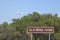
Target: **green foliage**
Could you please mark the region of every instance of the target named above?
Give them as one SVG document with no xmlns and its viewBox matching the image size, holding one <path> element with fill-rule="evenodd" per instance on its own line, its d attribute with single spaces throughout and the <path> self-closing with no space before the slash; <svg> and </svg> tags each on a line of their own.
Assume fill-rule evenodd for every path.
<svg viewBox="0 0 60 40">
<path fill-rule="evenodd" d="M 30 14 L 23 16 L 20 20 L 19 18 L 15 19 L 12 19 L 12 23 L 10 24 L 7 23 L 9 22 L 2 22 L 4 23 L 0 25 L 0 40 L 30 40 L 30 35 L 31 34 L 27 33 L 27 27 L 30 26 L 49 26 L 47 27 L 53 26 L 55 30 L 55 32 L 56 33 L 52 34 L 51 39 L 54 40 L 60 40 L 59 36 L 60 38 L 60 33 L 59 35 L 60 31 L 60 17 L 57 16 L 57 14 L 52 15 L 52 13 L 39 14 L 38 12 L 32 12 L 32 14 Z M 47 38 L 48 36 L 48 34 L 43 34 L 45 35 L 41 34 L 33 34 L 34 38 L 32 39 L 34 40 L 35 37 L 35 40 L 40 40 L 40 39 L 45 40 L 49 39 Z M 45 39 L 43 39 L 43 38 L 44 38 Z"/>
<path fill-rule="evenodd" d="M 60 33 L 56 33 L 52 36 L 57 40 L 60 40 Z"/>
</svg>

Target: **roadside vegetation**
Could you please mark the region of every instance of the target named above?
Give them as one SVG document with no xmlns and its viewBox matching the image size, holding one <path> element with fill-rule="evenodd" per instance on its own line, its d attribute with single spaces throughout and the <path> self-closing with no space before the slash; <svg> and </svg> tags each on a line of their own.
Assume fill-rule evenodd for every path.
<svg viewBox="0 0 60 40">
<path fill-rule="evenodd" d="M 60 40 L 60 16 L 59 18 L 57 14 L 52 15 L 52 13 L 49 13 L 41 14 L 37 12 L 32 12 L 32 14 L 29 14 L 24 16 L 20 18 L 12 19 L 12 23 L 8 24 L 8 22 L 4 22 L 1 24 L 0 25 L 0 40 L 31 40 L 30 35 L 31 34 L 27 32 L 27 27 L 30 26 L 43 26 L 52 27 L 50 26 L 54 27 L 54 32 L 55 33 L 51 34 L 51 40 Z M 48 34 L 33 34 L 33 40 L 48 40 Z"/>
</svg>

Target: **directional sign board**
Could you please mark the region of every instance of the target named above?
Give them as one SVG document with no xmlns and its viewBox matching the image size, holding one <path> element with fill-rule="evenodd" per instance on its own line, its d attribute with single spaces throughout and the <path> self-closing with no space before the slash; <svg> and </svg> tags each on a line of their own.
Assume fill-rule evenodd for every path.
<svg viewBox="0 0 60 40">
<path fill-rule="evenodd" d="M 27 28 L 28 32 L 33 33 L 54 33 L 54 27 L 38 27 L 40 26 L 36 27 L 34 26 L 30 26 Z"/>
</svg>

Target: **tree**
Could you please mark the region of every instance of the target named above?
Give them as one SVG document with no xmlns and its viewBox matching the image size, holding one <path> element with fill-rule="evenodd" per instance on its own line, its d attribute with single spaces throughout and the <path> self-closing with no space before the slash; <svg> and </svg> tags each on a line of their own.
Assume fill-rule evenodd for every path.
<svg viewBox="0 0 60 40">
<path fill-rule="evenodd" d="M 52 13 L 40 14 L 37 12 L 32 12 L 32 14 L 29 14 L 24 16 L 19 19 L 20 18 L 16 18 L 12 19 L 12 23 L 8 24 L 8 22 L 2 22 L 4 23 L 0 25 L 0 40 L 30 40 L 30 33 L 27 32 L 27 27 L 30 26 L 45 26 L 49 27 L 53 26 L 55 30 L 54 29 L 55 33 L 51 35 L 51 39 L 54 40 L 60 40 L 59 36 L 60 37 L 59 35 L 60 31 L 60 16 L 59 18 L 57 14 L 52 15 Z M 43 34 L 45 35 L 41 34 L 33 34 L 34 38 L 32 39 L 34 40 L 35 37 L 35 40 L 41 40 L 39 39 L 45 40 L 49 39 L 47 38 L 48 36 L 48 34 Z"/>
</svg>

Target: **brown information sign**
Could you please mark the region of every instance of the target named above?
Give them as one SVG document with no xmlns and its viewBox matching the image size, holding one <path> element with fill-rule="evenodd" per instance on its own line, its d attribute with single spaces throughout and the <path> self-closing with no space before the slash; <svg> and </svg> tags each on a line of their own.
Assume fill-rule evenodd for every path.
<svg viewBox="0 0 60 40">
<path fill-rule="evenodd" d="M 36 27 L 30 26 L 27 28 L 28 32 L 33 33 L 54 33 L 54 27 Z"/>
</svg>

